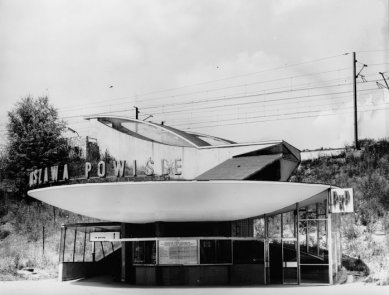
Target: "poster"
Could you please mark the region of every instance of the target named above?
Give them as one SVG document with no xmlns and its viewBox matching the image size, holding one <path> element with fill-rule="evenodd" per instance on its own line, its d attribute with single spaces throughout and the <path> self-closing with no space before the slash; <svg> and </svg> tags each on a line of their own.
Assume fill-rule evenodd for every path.
<svg viewBox="0 0 389 295">
<path fill-rule="evenodd" d="M 159 264 L 170 264 L 189 265 L 198 264 L 198 244 L 197 240 L 191 239 L 179 239 L 175 240 L 159 240 Z"/>
</svg>

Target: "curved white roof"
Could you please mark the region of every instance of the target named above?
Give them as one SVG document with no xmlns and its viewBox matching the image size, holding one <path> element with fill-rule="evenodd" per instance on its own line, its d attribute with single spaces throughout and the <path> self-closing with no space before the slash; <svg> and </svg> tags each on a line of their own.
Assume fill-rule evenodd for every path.
<svg viewBox="0 0 389 295">
<path fill-rule="evenodd" d="M 153 182 L 127 182 L 93 183 L 57 186 L 32 190 L 28 192 L 30 196 L 54 206 L 80 214 L 109 221 L 140 223 L 162 221 L 222 221 L 243 219 L 269 213 L 307 199 L 328 190 L 330 186 L 326 185 L 304 184 L 284 182 L 254 181 L 167 181 Z"/>
</svg>

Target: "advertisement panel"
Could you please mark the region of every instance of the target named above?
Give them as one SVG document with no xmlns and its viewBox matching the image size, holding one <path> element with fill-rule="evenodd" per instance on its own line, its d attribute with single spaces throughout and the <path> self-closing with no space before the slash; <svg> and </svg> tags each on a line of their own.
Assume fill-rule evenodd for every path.
<svg viewBox="0 0 389 295">
<path fill-rule="evenodd" d="M 189 265 L 198 264 L 198 244 L 197 240 L 193 239 L 179 239 L 175 240 L 159 240 L 159 264 L 170 264 Z"/>
<path fill-rule="evenodd" d="M 354 212 L 353 201 L 353 189 L 351 188 L 346 188 L 344 189 L 331 189 L 328 203 L 329 207 L 329 212 L 332 213 L 345 213 Z"/>
</svg>

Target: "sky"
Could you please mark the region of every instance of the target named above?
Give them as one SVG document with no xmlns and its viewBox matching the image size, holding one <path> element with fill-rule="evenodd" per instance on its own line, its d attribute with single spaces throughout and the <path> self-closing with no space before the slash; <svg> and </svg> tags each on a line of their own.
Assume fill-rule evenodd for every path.
<svg viewBox="0 0 389 295">
<path fill-rule="evenodd" d="M 327 147 L 340 147 L 353 142 L 352 51 L 357 53 L 357 72 L 362 69 L 358 82 L 358 124 L 360 137 L 381 138 L 389 135 L 389 91 L 378 87 L 376 82 L 385 85 L 380 72 L 389 77 L 389 0 L 228 0 L 157 0 L 106 0 L 0 0 L 0 141 L 5 139 L 7 112 L 13 108 L 18 100 L 29 95 L 34 97 L 47 96 L 71 128 L 82 135 L 88 135 L 88 123 L 82 116 L 100 113 L 107 113 L 134 117 L 134 105 L 140 108 L 140 119 L 150 120 L 188 131 L 205 133 L 241 142 L 249 142 L 282 139 L 301 149 Z"/>
</svg>

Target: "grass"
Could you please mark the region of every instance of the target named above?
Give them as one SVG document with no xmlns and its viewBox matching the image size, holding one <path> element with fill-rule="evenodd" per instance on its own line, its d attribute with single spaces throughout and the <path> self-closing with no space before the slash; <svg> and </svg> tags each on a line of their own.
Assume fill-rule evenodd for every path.
<svg viewBox="0 0 389 295">
<path fill-rule="evenodd" d="M 58 271 L 60 232 L 61 224 L 66 223 L 89 222 L 96 220 L 58 209 L 54 210 L 52 206 L 38 203 L 37 202 L 29 203 L 23 200 L 16 202 L 13 197 L 8 197 L 7 200 L 2 199 L 2 208 L 8 209 L 3 211 L 3 215 L 0 219 L 0 281 L 8 280 L 31 279 L 53 278 L 57 277 Z M 43 225 L 45 229 L 44 252 L 43 251 Z M 27 268 L 34 271 L 22 271 Z"/>
</svg>

